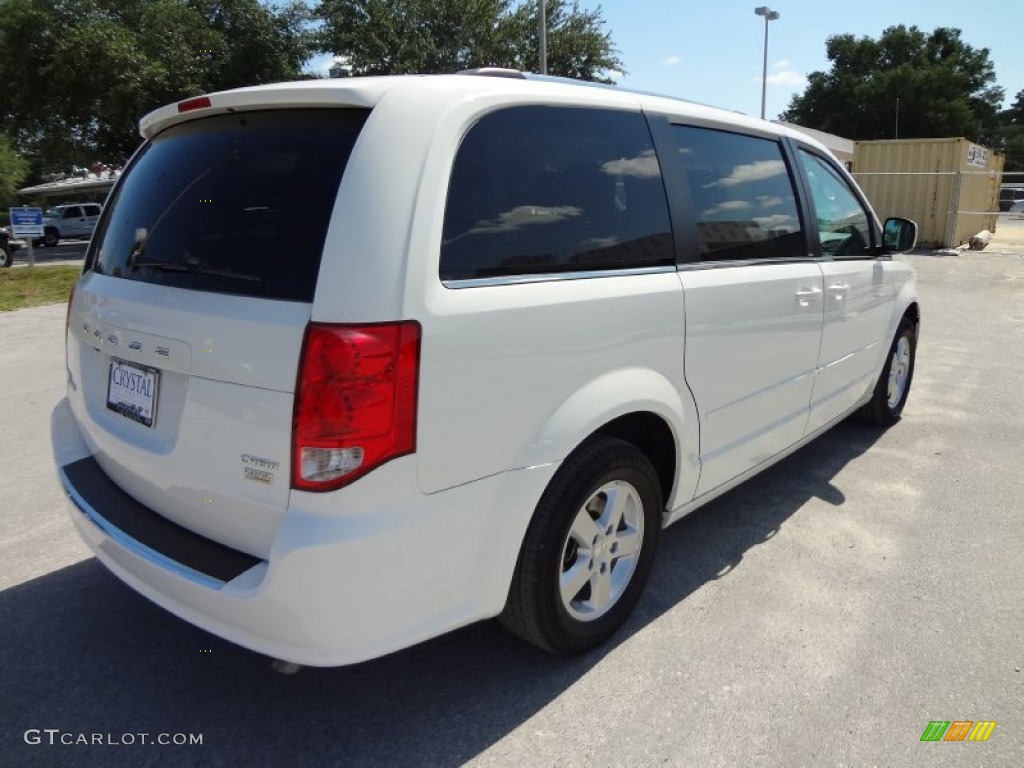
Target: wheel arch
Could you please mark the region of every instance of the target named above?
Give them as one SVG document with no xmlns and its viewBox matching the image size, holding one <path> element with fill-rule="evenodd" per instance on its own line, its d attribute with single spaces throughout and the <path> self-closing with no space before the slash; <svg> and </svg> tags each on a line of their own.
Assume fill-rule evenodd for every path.
<svg viewBox="0 0 1024 768">
<path fill-rule="evenodd" d="M 918 302 L 915 298 L 907 307 L 901 318 L 910 320 L 914 327 L 915 337 L 919 339 L 921 315 L 920 314 L 920 307 Z"/>
<path fill-rule="evenodd" d="M 562 461 L 591 437 L 601 435 L 618 438 L 631 443 L 645 453 L 657 471 L 666 508 L 671 508 L 693 497 L 699 475 L 697 411 L 687 389 L 678 387 L 660 372 L 648 369 L 626 369 L 608 373 L 580 388 L 558 406 L 529 447 L 521 465 L 526 466 Z"/>
<path fill-rule="evenodd" d="M 636 411 L 616 418 L 600 427 L 587 438 L 602 436 L 617 438 L 633 445 L 646 455 L 657 473 L 664 503 L 668 504 L 679 471 L 677 457 L 678 453 L 676 438 L 667 422 L 661 416 L 649 411 Z"/>
</svg>

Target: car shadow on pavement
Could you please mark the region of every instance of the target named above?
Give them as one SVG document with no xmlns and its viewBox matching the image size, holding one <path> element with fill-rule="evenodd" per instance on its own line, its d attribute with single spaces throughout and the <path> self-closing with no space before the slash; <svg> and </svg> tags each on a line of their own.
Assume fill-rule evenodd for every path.
<svg viewBox="0 0 1024 768">
<path fill-rule="evenodd" d="M 388 657 L 350 667 L 305 670 L 291 677 L 273 672 L 267 658 L 232 645 L 169 615 L 121 584 L 92 558 L 0 593 L 2 692 L 0 700 L 0 763 L 7 765 L 405 765 L 458 766 L 497 742 L 565 692 L 614 648 L 706 584 L 741 566 L 745 552 L 771 539 L 789 517 L 813 497 L 839 506 L 846 499 L 831 479 L 849 462 L 869 448 L 881 431 L 847 421 L 799 452 L 666 530 L 647 591 L 627 625 L 611 643 L 579 658 L 554 658 L 513 639 L 493 621 L 474 625 Z M 202 746 L 50 746 L 44 732 L 38 745 L 25 744 L 25 731 L 48 728 L 71 734 L 101 734 L 123 742 L 122 734 L 202 733 Z"/>
</svg>

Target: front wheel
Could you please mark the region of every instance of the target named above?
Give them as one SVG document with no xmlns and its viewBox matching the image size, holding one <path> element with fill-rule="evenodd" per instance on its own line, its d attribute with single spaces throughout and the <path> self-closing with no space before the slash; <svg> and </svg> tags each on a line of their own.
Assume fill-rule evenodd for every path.
<svg viewBox="0 0 1024 768">
<path fill-rule="evenodd" d="M 661 523 L 662 500 L 658 477 L 648 458 L 631 443 L 599 436 L 585 443 L 565 461 L 542 496 L 524 540 L 506 606 L 500 618 L 505 627 L 534 645 L 555 653 L 580 653 L 600 644 L 615 632 L 631 612 L 643 591 L 655 554 Z"/>
<path fill-rule="evenodd" d="M 886 426 L 892 425 L 899 420 L 907 400 L 913 375 L 916 352 L 916 334 L 913 324 L 906 318 L 902 318 L 871 399 L 856 414 L 861 421 Z"/>
<path fill-rule="evenodd" d="M 60 237 L 59 233 L 56 229 L 50 228 L 45 228 L 44 233 L 43 244 L 47 247 L 54 247 L 59 243 Z"/>
</svg>

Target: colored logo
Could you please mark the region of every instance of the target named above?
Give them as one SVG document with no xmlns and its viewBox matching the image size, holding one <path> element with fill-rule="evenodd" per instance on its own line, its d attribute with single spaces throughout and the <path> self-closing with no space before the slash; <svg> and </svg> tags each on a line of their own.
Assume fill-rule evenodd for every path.
<svg viewBox="0 0 1024 768">
<path fill-rule="evenodd" d="M 987 741 L 997 724 L 997 721 L 930 721 L 919 740 L 932 742 L 937 741 Z"/>
</svg>

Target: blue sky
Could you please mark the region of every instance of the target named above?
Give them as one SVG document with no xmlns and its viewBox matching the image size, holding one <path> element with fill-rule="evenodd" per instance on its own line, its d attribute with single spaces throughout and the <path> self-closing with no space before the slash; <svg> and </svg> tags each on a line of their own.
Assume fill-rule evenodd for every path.
<svg viewBox="0 0 1024 768">
<path fill-rule="evenodd" d="M 753 13 L 762 0 L 579 0 L 580 8 L 594 9 L 599 6 L 628 73 L 619 81 L 625 86 L 686 98 L 755 115 L 760 113 L 764 20 Z M 781 16 L 769 26 L 769 81 L 767 95 L 767 116 L 774 119 L 787 106 L 792 94 L 804 91 L 806 73 L 829 68 L 824 49 L 827 36 L 843 33 L 877 38 L 885 28 L 899 24 L 916 25 L 927 32 L 939 26 L 960 28 L 967 43 L 976 48 L 989 48 L 999 85 L 1005 88 L 1007 103 L 1024 87 L 1024 2 L 1015 0 L 775 0 L 766 3 Z"/>
</svg>

